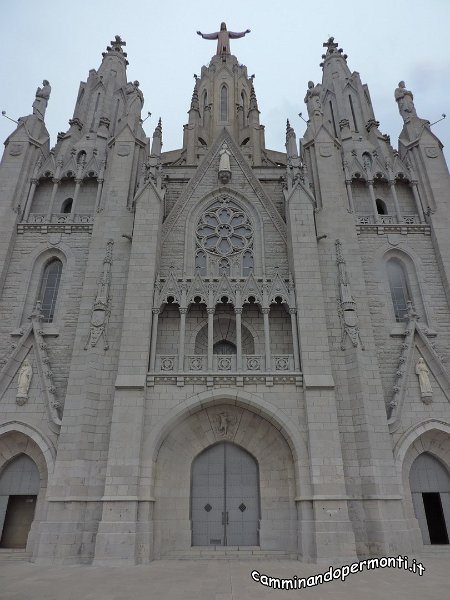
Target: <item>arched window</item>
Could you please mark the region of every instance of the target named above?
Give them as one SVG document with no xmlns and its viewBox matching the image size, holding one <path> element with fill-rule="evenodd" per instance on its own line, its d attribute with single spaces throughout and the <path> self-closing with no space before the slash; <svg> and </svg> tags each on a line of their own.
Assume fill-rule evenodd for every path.
<svg viewBox="0 0 450 600">
<path fill-rule="evenodd" d="M 44 269 L 39 296 L 39 300 L 41 301 L 41 308 L 45 322 L 52 322 L 53 320 L 62 271 L 62 263 L 59 259 L 55 258 L 48 262 Z"/>
<path fill-rule="evenodd" d="M 386 204 L 383 200 L 379 199 L 376 199 L 376 201 L 377 213 L 380 215 L 387 215 L 388 213 Z"/>
<path fill-rule="evenodd" d="M 61 213 L 66 214 L 70 214 L 72 209 L 73 199 L 71 198 L 67 198 L 63 203 L 61 209 Z"/>
<path fill-rule="evenodd" d="M 221 89 L 220 100 L 220 120 L 223 121 L 227 121 L 228 119 L 228 90 L 226 85 L 223 85 Z"/>
<path fill-rule="evenodd" d="M 225 354 L 228 355 L 232 355 L 236 354 L 236 348 L 235 344 L 227 340 L 220 340 L 213 345 L 213 354 L 217 354 L 221 355 Z"/>
<path fill-rule="evenodd" d="M 397 322 L 400 322 L 404 320 L 407 314 L 407 302 L 411 300 L 411 296 L 405 271 L 399 260 L 392 259 L 387 262 L 387 270 L 391 295 L 393 304 L 395 317 Z"/>
</svg>

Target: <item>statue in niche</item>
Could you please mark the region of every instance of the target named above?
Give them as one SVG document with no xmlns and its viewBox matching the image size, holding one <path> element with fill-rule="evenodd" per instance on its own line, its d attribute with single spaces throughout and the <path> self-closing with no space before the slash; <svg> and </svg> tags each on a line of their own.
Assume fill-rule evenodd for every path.
<svg viewBox="0 0 450 600">
<path fill-rule="evenodd" d="M 221 23 L 220 31 L 208 34 L 204 34 L 199 31 L 196 32 L 204 39 L 211 40 L 218 40 L 216 55 L 221 56 L 230 55 L 230 45 L 229 40 L 244 37 L 248 33 L 250 33 L 250 28 L 243 32 L 236 32 L 228 31 L 226 27 L 226 22 Z"/>
<path fill-rule="evenodd" d="M 430 372 L 423 358 L 421 356 L 417 362 L 415 366 L 415 373 L 418 375 L 421 394 L 422 399 L 432 397 L 432 388 L 431 383 L 429 377 Z M 427 404 L 430 400 L 427 402 L 424 400 Z"/>
<path fill-rule="evenodd" d="M 43 80 L 43 87 L 38 87 L 35 95 L 35 99 L 32 105 L 33 115 L 36 115 L 39 119 L 44 120 L 45 113 L 50 95 L 51 91 L 51 87 L 48 80 Z"/>
<path fill-rule="evenodd" d="M 322 114 L 322 108 L 321 97 L 323 89 L 323 86 L 319 83 L 315 85 L 313 81 L 308 81 L 308 89 L 304 101 L 306 103 L 309 117 L 311 118 L 314 114 Z"/>
<path fill-rule="evenodd" d="M 417 115 L 413 100 L 413 96 L 412 92 L 406 89 L 404 81 L 400 81 L 395 91 L 395 100 L 397 101 L 400 114 L 405 122 L 409 121 L 410 117 L 413 116 L 417 117 Z"/>
<path fill-rule="evenodd" d="M 19 371 L 18 378 L 18 385 L 17 389 L 16 400 L 17 404 L 22 405 L 28 400 L 28 393 L 31 382 L 33 371 L 30 361 L 26 357 Z"/>
</svg>

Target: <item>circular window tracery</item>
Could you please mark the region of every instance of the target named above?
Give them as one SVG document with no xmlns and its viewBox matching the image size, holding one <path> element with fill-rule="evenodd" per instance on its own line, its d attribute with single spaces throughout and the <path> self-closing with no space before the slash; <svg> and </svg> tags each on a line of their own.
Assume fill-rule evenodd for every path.
<svg viewBox="0 0 450 600">
<path fill-rule="evenodd" d="M 253 235 L 253 229 L 249 218 L 245 212 L 234 202 L 229 199 L 224 197 L 210 205 L 201 217 L 196 230 L 196 234 L 198 245 L 208 252 L 224 257 L 245 251 L 252 245 Z"/>
</svg>

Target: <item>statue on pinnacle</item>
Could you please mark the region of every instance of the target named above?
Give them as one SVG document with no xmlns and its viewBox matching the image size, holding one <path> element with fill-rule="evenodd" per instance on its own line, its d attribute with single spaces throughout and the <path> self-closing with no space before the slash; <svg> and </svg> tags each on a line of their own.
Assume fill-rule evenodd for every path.
<svg viewBox="0 0 450 600">
<path fill-rule="evenodd" d="M 230 55 L 230 45 L 229 40 L 244 37 L 248 33 L 250 33 L 250 28 L 243 32 L 236 32 L 228 31 L 226 27 L 226 22 L 221 23 L 220 31 L 208 34 L 204 34 L 199 31 L 196 32 L 204 39 L 213 40 L 217 39 L 218 41 L 216 55 L 219 56 Z"/>
</svg>

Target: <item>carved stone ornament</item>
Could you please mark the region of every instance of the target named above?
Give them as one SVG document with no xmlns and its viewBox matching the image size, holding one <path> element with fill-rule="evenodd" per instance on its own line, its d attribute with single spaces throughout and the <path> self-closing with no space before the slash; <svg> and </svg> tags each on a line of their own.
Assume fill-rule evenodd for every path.
<svg viewBox="0 0 450 600">
<path fill-rule="evenodd" d="M 97 294 L 92 311 L 89 335 L 85 345 L 85 350 L 95 347 L 99 339 L 103 334 L 104 342 L 104 350 L 108 350 L 109 346 L 107 334 L 111 303 L 110 292 L 112 256 L 114 241 L 108 239 L 106 253 L 103 263 L 103 270 L 98 282 Z"/>
<path fill-rule="evenodd" d="M 363 351 L 364 345 L 361 339 L 358 323 L 358 317 L 356 307 L 356 303 L 352 296 L 346 268 L 346 264 L 342 251 L 342 245 L 339 239 L 335 241 L 338 270 L 339 298 L 338 299 L 338 311 L 341 322 L 342 333 L 341 340 L 341 349 L 345 350 L 346 346 L 345 341 L 347 335 L 355 349 L 360 342 Z"/>
<path fill-rule="evenodd" d="M 237 422 L 237 416 L 227 410 L 223 410 L 215 414 L 213 420 L 213 427 L 216 434 L 219 438 L 232 438 L 234 435 Z"/>
<path fill-rule="evenodd" d="M 27 402 L 28 398 L 28 393 L 33 375 L 33 371 L 32 366 L 28 358 L 25 358 L 19 371 L 18 375 L 17 386 L 16 403 L 21 406 Z"/>
</svg>

